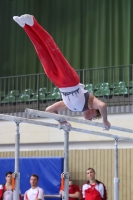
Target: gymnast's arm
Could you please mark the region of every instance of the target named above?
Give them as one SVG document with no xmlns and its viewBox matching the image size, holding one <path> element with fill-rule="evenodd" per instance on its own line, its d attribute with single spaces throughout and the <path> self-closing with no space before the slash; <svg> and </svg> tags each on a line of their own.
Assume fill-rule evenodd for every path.
<svg viewBox="0 0 133 200">
<path fill-rule="evenodd" d="M 105 103 L 101 101 L 95 97 L 94 96 L 93 103 L 93 108 L 94 108 L 99 110 L 103 119 L 103 124 L 106 126 L 108 127 L 105 129 L 109 129 L 111 125 L 107 118 L 107 108 L 106 103 Z"/>
<path fill-rule="evenodd" d="M 63 101 L 58 101 L 60 102 L 57 102 L 52 105 L 48 107 L 47 107 L 45 111 L 48 112 L 58 114 L 59 111 L 63 111 L 67 109 L 67 108 Z"/>
</svg>

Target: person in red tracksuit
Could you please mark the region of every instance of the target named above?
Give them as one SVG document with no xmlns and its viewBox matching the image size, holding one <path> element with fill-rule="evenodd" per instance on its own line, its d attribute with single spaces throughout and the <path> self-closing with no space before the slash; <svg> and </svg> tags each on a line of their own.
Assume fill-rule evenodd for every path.
<svg viewBox="0 0 133 200">
<path fill-rule="evenodd" d="M 41 26 L 36 20 L 34 16 L 27 14 L 25 14 L 21 16 L 14 16 L 13 18 L 24 30 L 32 42 L 34 46 L 46 74 L 49 78 L 59 89 L 61 93 L 63 101 L 59 101 L 48 107 L 46 109 L 47 112 L 56 113 L 56 114 L 61 111 L 68 109 L 74 112 L 83 112 L 84 119 L 91 120 L 95 118 L 99 118 L 102 116 L 105 129 L 110 130 L 110 123 L 107 118 L 107 107 L 105 103 L 101 101 L 97 98 L 91 93 L 87 90 L 84 89 L 84 85 L 80 83 L 80 80 L 78 75 L 65 58 L 54 41 L 50 34 L 44 29 Z"/>
<path fill-rule="evenodd" d="M 69 181 L 69 200 L 79 200 L 80 198 L 80 189 L 78 185 L 73 184 L 73 182 L 70 178 Z M 62 187 L 60 187 L 60 191 L 59 192 L 60 196 L 62 196 L 62 191 L 63 193 Z"/>
<path fill-rule="evenodd" d="M 87 171 L 87 176 L 88 180 L 87 183 L 83 184 L 82 189 L 82 196 L 84 200 L 107 200 L 107 194 L 106 189 L 103 183 L 95 179 L 95 170 L 92 168 L 88 168 Z"/>
</svg>

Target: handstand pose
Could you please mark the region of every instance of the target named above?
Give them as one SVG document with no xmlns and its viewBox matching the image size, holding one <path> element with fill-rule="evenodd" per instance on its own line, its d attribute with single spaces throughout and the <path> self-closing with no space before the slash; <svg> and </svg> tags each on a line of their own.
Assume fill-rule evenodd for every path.
<svg viewBox="0 0 133 200">
<path fill-rule="evenodd" d="M 46 108 L 47 112 L 57 113 L 64 110 L 68 108 L 72 111 L 79 111 L 83 112 L 84 119 L 91 120 L 94 118 L 98 118 L 103 117 L 103 124 L 105 125 L 105 129 L 110 129 L 110 124 L 107 118 L 107 109 L 106 104 L 98 99 L 85 89 L 84 91 L 84 85 L 80 83 L 78 75 L 70 65 L 61 52 L 48 32 L 41 27 L 36 20 L 32 15 L 25 14 L 19 17 L 15 15 L 13 18 L 25 31 L 31 40 L 39 57 L 45 72 L 49 78 L 59 89 L 61 93 L 63 101 L 60 101 Z"/>
</svg>

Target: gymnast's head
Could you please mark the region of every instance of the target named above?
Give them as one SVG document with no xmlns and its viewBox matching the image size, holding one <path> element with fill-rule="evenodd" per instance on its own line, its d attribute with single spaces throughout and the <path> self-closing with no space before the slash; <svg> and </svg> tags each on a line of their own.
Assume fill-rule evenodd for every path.
<svg viewBox="0 0 133 200">
<path fill-rule="evenodd" d="M 101 118 L 101 114 L 99 110 L 97 109 L 90 109 L 92 110 L 88 110 L 84 112 L 83 113 L 84 118 L 87 120 L 100 119 Z"/>
</svg>

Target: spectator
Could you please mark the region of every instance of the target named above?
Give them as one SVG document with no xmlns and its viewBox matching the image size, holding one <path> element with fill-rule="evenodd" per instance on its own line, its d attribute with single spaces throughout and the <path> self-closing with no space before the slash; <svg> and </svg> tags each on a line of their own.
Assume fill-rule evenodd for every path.
<svg viewBox="0 0 133 200">
<path fill-rule="evenodd" d="M 31 188 L 25 192 L 24 196 L 24 200 L 44 200 L 44 193 L 43 189 L 38 186 L 38 184 L 39 176 L 35 174 L 32 174 L 30 178 L 30 180 Z"/>
<path fill-rule="evenodd" d="M 69 180 L 69 200 L 75 200 L 80 199 L 80 189 L 79 189 L 78 185 L 73 184 L 73 182 L 70 178 Z M 61 185 L 59 193 L 62 198 L 63 191 L 64 192 L 62 187 Z"/>
<path fill-rule="evenodd" d="M 87 179 L 88 179 L 87 183 L 85 183 L 82 187 L 82 195 L 84 200 L 107 200 L 107 196 L 106 189 L 104 185 L 104 184 L 99 181 L 95 179 L 95 170 L 92 168 L 88 168 L 87 171 Z"/>
<path fill-rule="evenodd" d="M 1 185 L 0 186 L 0 200 L 13 200 L 13 194 L 12 179 L 12 174 L 14 174 L 10 171 L 9 170 L 6 174 L 5 180 L 6 178 L 6 183 Z M 21 200 L 21 193 L 20 195 L 20 200 Z"/>
</svg>

